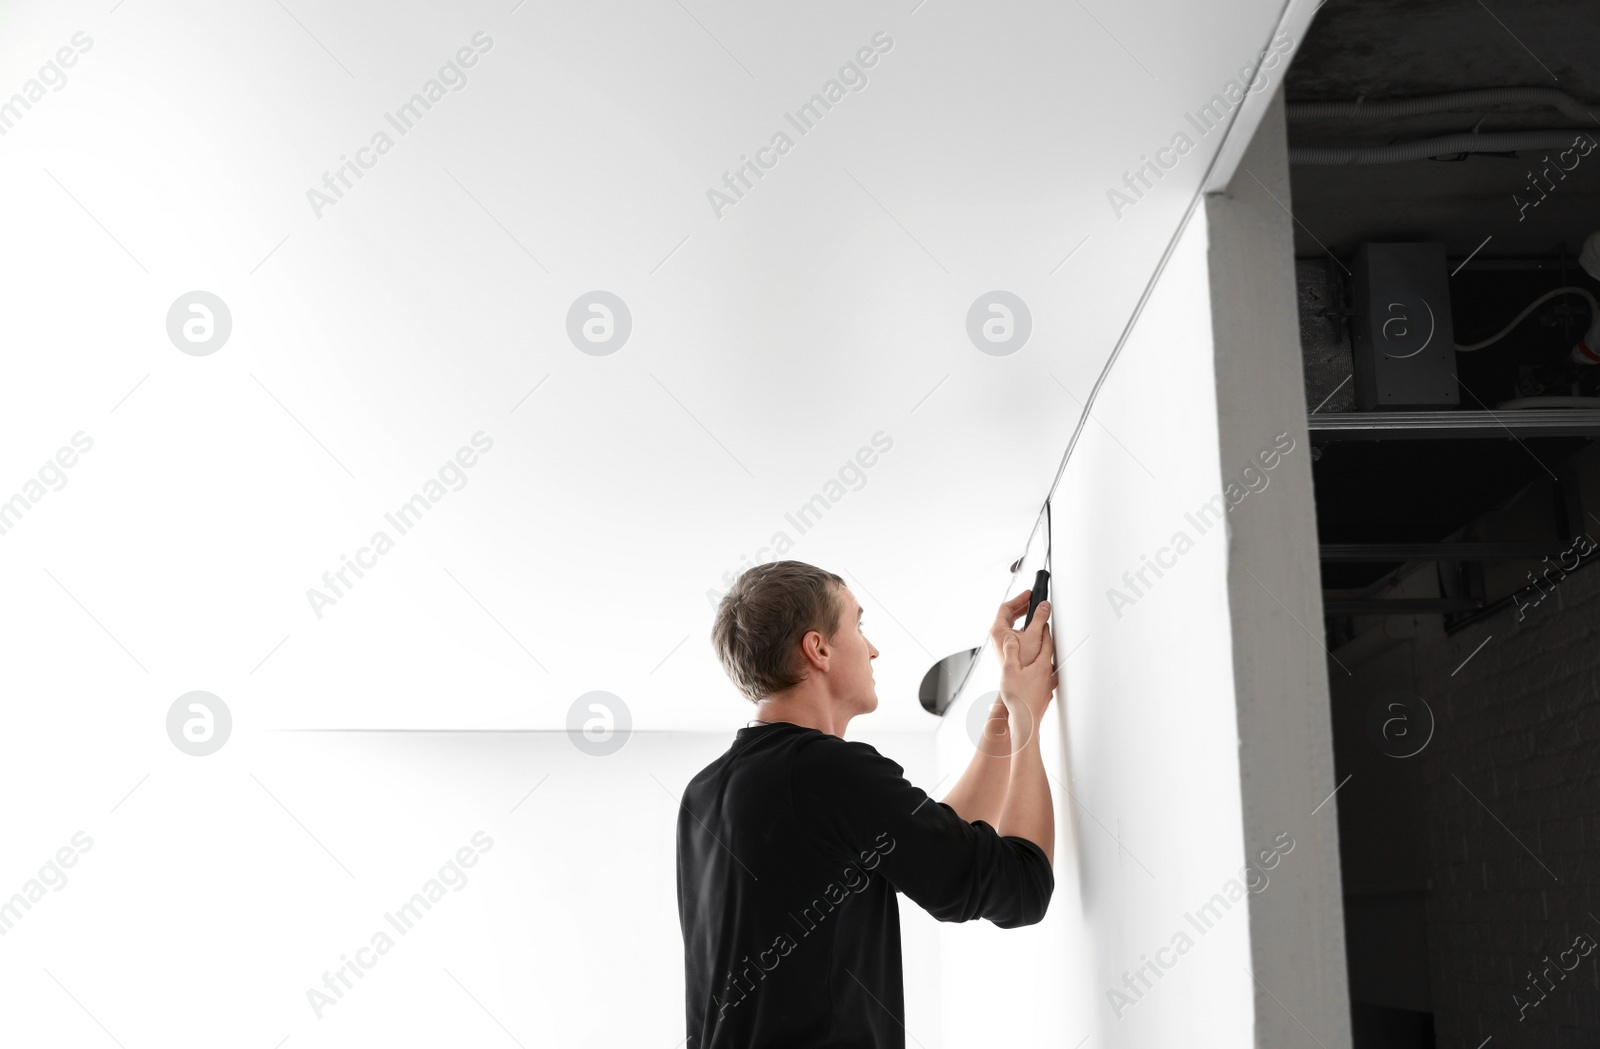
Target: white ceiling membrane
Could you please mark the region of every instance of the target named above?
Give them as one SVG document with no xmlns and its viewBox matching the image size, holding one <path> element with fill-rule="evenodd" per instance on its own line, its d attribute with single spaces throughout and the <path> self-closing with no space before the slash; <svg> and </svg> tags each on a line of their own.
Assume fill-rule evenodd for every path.
<svg viewBox="0 0 1600 1049">
<path fill-rule="evenodd" d="M 815 4 L 755 8 L 731 2 L 161 5 L 27 4 L 9 17 L 0 90 L 25 99 L 0 112 L 0 174 L 11 208 L 1 499 L 23 498 L 0 537 L 8 641 L 52 694 L 95 706 L 158 703 L 206 689 L 256 726 L 563 729 L 591 691 L 619 696 L 632 729 L 727 728 L 752 716 L 717 664 L 708 639 L 715 599 L 745 565 L 789 556 L 841 573 L 866 609 L 884 730 L 933 727 L 916 687 L 936 659 L 983 642 L 997 604 L 1032 578 L 1011 579 L 1088 398 L 1228 135 L 1241 148 L 1312 13 L 1271 0 L 1217 3 Z M 1118 438 L 1147 462 L 1182 437 L 1155 420 Z"/>
</svg>

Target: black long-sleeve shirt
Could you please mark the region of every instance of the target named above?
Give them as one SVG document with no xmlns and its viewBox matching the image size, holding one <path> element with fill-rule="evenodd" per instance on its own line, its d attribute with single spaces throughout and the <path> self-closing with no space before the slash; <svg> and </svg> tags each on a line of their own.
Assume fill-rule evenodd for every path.
<svg viewBox="0 0 1600 1049">
<path fill-rule="evenodd" d="M 988 919 L 1002 929 L 1030 925 L 1043 919 L 1055 884 L 1050 862 L 1038 845 L 1018 836 L 1001 837 L 986 821 L 969 822 L 903 778 L 903 768 L 868 745 L 785 722 L 741 728 L 728 751 L 695 776 L 685 789 L 677 819 L 677 891 L 685 949 L 688 1049 L 905 1049 L 898 890 L 943 922 Z"/>
</svg>

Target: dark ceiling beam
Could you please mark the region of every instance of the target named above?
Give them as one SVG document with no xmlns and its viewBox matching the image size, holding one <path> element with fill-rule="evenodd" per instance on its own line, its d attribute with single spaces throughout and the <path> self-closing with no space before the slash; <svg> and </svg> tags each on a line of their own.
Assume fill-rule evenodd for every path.
<svg viewBox="0 0 1600 1049">
<path fill-rule="evenodd" d="M 1442 440 L 1468 438 L 1491 439 L 1495 438 L 1577 436 L 1600 437 L 1600 409 L 1579 408 L 1571 409 L 1547 409 L 1392 411 L 1308 414 L 1309 437 L 1321 443 L 1338 440 Z"/>
<path fill-rule="evenodd" d="M 1504 541 L 1498 542 L 1366 543 L 1330 543 L 1319 546 L 1322 561 L 1373 563 L 1404 561 L 1489 561 L 1540 560 L 1546 557 L 1557 557 L 1571 549 L 1571 542 L 1537 541 Z"/>
</svg>

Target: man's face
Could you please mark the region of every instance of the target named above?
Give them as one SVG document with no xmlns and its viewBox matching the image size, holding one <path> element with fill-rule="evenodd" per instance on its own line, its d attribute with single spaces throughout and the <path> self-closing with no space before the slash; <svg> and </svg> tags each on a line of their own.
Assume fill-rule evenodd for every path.
<svg viewBox="0 0 1600 1049">
<path fill-rule="evenodd" d="M 866 637 L 862 623 L 864 612 L 848 589 L 840 586 L 836 591 L 841 610 L 839 631 L 828 643 L 834 654 L 834 665 L 830 667 L 829 677 L 835 682 L 835 693 L 855 714 L 874 711 L 878 705 L 871 661 L 880 654 Z"/>
</svg>

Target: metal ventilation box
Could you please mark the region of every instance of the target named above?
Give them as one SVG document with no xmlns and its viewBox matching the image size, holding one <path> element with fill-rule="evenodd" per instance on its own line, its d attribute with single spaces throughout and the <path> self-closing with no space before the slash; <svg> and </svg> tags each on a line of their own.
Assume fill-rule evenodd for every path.
<svg viewBox="0 0 1600 1049">
<path fill-rule="evenodd" d="M 1353 284 L 1352 349 L 1356 410 L 1363 411 L 1456 406 L 1460 404 L 1444 245 L 1436 243 L 1366 243 L 1359 246 L 1352 267 Z"/>
</svg>

